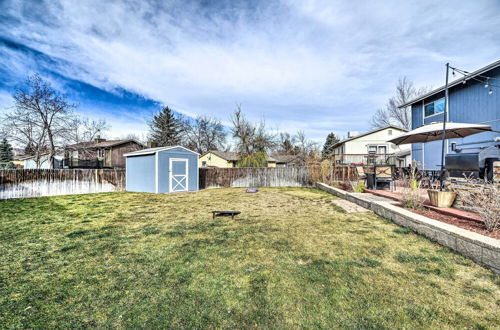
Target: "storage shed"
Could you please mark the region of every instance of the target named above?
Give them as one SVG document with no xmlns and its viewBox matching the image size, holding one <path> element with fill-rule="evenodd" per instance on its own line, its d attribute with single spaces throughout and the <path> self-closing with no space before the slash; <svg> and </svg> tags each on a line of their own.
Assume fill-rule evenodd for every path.
<svg viewBox="0 0 500 330">
<path fill-rule="evenodd" d="M 199 183 L 198 172 L 198 162 L 199 154 L 195 152 L 180 146 L 150 148 L 124 154 L 126 158 L 126 191 L 161 193 L 189 191 L 197 191 Z"/>
</svg>

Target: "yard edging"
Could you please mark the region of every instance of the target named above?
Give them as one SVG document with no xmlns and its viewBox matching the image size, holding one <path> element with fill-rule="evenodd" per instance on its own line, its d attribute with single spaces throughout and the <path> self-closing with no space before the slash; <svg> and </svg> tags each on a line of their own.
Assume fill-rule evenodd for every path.
<svg viewBox="0 0 500 330">
<path fill-rule="evenodd" d="M 457 252 L 466 257 L 493 270 L 496 273 L 500 274 L 500 241 L 477 233 L 442 222 L 417 214 L 411 212 L 395 205 L 397 202 L 373 201 L 365 198 L 359 193 L 349 193 L 337 188 L 319 182 L 315 184 L 318 189 L 331 193 L 336 196 L 355 203 L 372 211 L 376 214 L 390 220 L 399 225 L 407 228 Z"/>
</svg>

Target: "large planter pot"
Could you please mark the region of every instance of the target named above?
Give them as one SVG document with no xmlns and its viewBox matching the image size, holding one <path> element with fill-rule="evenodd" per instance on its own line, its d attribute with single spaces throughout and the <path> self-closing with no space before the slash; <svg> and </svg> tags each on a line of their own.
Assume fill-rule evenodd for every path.
<svg viewBox="0 0 500 330">
<path fill-rule="evenodd" d="M 457 193 L 455 192 L 446 191 L 434 190 L 427 190 L 431 205 L 438 207 L 444 208 L 448 208 L 451 207 L 456 197 Z"/>
</svg>

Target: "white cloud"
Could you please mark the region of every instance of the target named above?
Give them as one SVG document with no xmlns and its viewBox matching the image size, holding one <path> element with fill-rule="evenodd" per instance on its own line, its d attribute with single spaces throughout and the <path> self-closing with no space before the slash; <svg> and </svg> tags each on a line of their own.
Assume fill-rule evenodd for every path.
<svg viewBox="0 0 500 330">
<path fill-rule="evenodd" d="M 441 82 L 443 65 L 448 59 L 460 67 L 473 69 L 491 62 L 500 51 L 497 34 L 500 27 L 498 2 L 491 0 L 463 2 L 458 7 L 454 1 L 414 1 L 360 2 L 303 0 L 275 2 L 217 2 L 212 8 L 185 1 L 156 2 L 148 1 L 90 1 L 48 1 L 38 17 L 30 3 L 8 1 L 3 5 L 10 16 L 19 19 L 19 23 L 13 23 L 0 29 L 3 35 L 55 57 L 68 61 L 71 65 L 57 68 L 61 73 L 107 90 L 122 87 L 171 106 L 187 114 L 211 114 L 226 121 L 236 102 L 241 102 L 252 120 L 264 117 L 271 126 L 278 125 L 287 130 L 304 129 L 312 138 L 322 138 L 331 130 L 341 133 L 354 129 L 362 131 L 369 128 L 369 116 L 392 94 L 392 88 L 399 76 L 406 75 L 420 84 L 438 86 Z M 124 124 L 115 124 L 122 130 L 142 130 L 145 123 L 123 116 Z"/>
</svg>

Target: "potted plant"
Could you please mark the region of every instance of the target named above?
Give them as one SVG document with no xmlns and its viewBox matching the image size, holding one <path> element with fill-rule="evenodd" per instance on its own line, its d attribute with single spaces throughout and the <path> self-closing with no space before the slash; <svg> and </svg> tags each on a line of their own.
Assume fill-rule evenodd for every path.
<svg viewBox="0 0 500 330">
<path fill-rule="evenodd" d="M 440 190 L 436 189 L 431 189 L 427 190 L 429 198 L 431 205 L 442 208 L 447 208 L 451 207 L 455 199 L 457 194 L 456 192 Z"/>
</svg>

